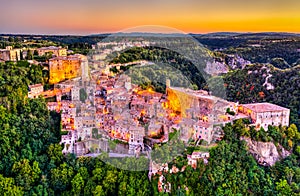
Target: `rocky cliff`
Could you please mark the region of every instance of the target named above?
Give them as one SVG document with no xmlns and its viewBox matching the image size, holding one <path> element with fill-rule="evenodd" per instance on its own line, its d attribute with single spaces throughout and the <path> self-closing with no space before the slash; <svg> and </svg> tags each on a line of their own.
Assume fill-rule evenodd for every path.
<svg viewBox="0 0 300 196">
<path fill-rule="evenodd" d="M 250 138 L 246 138 L 244 137 L 240 139 L 246 141 L 249 152 L 251 153 L 258 162 L 260 164 L 266 166 L 271 166 L 275 164 L 278 161 L 290 155 L 291 153 L 283 148 L 281 145 L 275 146 L 274 143 L 270 142 L 262 142 L 251 140 Z"/>
</svg>

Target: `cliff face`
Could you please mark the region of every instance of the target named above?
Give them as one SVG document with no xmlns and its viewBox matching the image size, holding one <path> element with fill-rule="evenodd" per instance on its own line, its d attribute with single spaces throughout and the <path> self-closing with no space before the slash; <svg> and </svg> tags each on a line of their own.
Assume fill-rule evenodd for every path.
<svg viewBox="0 0 300 196">
<path fill-rule="evenodd" d="M 290 155 L 291 154 L 290 152 L 286 150 L 280 145 L 277 147 L 271 142 L 264 142 L 254 141 L 249 138 L 244 138 L 244 137 L 240 139 L 246 141 L 248 148 L 249 152 L 252 154 L 259 164 L 266 166 L 271 166 L 275 164 L 278 161 Z"/>
</svg>

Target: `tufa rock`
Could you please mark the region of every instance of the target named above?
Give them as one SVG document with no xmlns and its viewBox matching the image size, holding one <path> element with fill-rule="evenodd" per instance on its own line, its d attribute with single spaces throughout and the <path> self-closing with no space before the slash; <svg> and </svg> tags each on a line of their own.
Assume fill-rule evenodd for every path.
<svg viewBox="0 0 300 196">
<path fill-rule="evenodd" d="M 271 166 L 275 164 L 278 161 L 285 158 L 291 154 L 290 152 L 284 149 L 281 145 L 275 146 L 274 143 L 270 142 L 263 142 L 251 140 L 250 138 L 241 137 L 241 140 L 247 141 L 246 142 L 248 149 L 248 150 L 260 165 L 267 166 Z"/>
</svg>

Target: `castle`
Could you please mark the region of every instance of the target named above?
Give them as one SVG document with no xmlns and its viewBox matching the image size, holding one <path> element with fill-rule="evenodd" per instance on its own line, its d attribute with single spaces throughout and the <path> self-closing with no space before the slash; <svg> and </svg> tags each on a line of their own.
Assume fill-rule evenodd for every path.
<svg viewBox="0 0 300 196">
<path fill-rule="evenodd" d="M 67 56 L 59 56 L 49 59 L 49 71 L 50 75 L 49 79 L 49 83 L 53 84 L 69 79 L 81 76 L 83 70 L 82 66 L 86 66 L 87 62 L 87 58 L 83 55 L 77 54 L 73 55 Z"/>
</svg>

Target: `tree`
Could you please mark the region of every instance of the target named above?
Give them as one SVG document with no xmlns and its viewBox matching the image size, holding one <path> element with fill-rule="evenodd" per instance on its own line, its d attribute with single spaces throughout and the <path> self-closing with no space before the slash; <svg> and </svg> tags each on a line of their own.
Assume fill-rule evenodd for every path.
<svg viewBox="0 0 300 196">
<path fill-rule="evenodd" d="M 287 178 L 288 184 L 291 185 L 293 177 L 295 173 L 293 169 L 288 167 L 287 166 L 284 170 L 284 172 Z"/>
<path fill-rule="evenodd" d="M 86 100 L 88 96 L 84 88 L 81 88 L 79 92 L 80 94 L 80 100 L 81 102 L 85 102 L 85 100 Z"/>
<path fill-rule="evenodd" d="M 288 127 L 287 132 L 287 136 L 291 139 L 292 139 L 298 134 L 298 130 L 295 124 L 292 124 Z"/>
<path fill-rule="evenodd" d="M 19 60 L 23 61 L 24 60 L 23 53 L 21 50 L 20 55 L 20 59 Z"/>
<path fill-rule="evenodd" d="M 50 172 L 50 183 L 54 190 L 55 191 L 62 191 L 66 189 L 69 186 L 70 182 L 70 178 L 74 177 L 73 176 L 73 168 L 69 166 L 65 163 L 63 163 L 57 168 L 52 169 Z"/>
<path fill-rule="evenodd" d="M 47 152 L 47 154 L 51 161 L 52 161 L 56 164 L 60 164 L 63 158 L 62 150 L 62 146 L 58 144 L 51 144 L 48 149 Z"/>
<path fill-rule="evenodd" d="M 37 179 L 39 179 L 41 172 L 41 171 L 38 165 L 38 162 L 34 161 L 32 167 L 30 164 L 28 159 L 24 159 L 20 161 L 15 163 L 13 166 L 12 171 L 16 177 L 16 183 L 21 186 L 24 187 L 25 190 L 30 190 L 31 187 Z"/>
<path fill-rule="evenodd" d="M 117 174 L 115 170 L 108 170 L 104 179 L 102 183 L 103 183 L 103 187 L 110 193 L 114 193 L 116 190 Z"/>
<path fill-rule="evenodd" d="M 289 185 L 286 180 L 279 179 L 281 180 L 278 182 L 276 182 L 276 189 L 278 193 L 278 195 L 282 196 L 291 195 L 292 195 L 292 190 L 290 186 Z"/>
<path fill-rule="evenodd" d="M 92 195 L 92 194 L 95 189 L 97 184 L 91 179 L 87 179 L 89 180 L 85 183 L 87 184 L 85 185 L 83 194 L 86 196 L 88 196 Z"/>
<path fill-rule="evenodd" d="M 80 195 L 80 194 L 84 187 L 84 181 L 81 175 L 79 174 L 81 173 L 77 173 L 74 178 L 73 178 L 71 182 L 72 188 L 72 193 L 75 195 Z"/>
<path fill-rule="evenodd" d="M 15 182 L 13 178 L 7 178 L 0 174 L 0 194 L 5 196 L 16 195 L 23 195 L 24 193 L 22 189 L 22 187 L 18 186 L 15 185 Z"/>
<path fill-rule="evenodd" d="M 300 146 L 299 145 L 297 146 L 296 147 L 295 151 L 296 155 L 300 156 Z"/>
<path fill-rule="evenodd" d="M 101 185 L 97 185 L 94 191 L 93 190 L 93 195 L 96 196 L 105 196 L 106 195 L 104 191 L 103 190 L 103 189 Z"/>
<path fill-rule="evenodd" d="M 103 168 L 99 167 L 100 168 L 95 168 L 92 172 L 93 175 L 92 176 L 93 180 L 97 183 L 98 181 L 98 183 L 102 182 L 103 179 L 105 175 L 105 170 L 104 172 Z"/>
<path fill-rule="evenodd" d="M 33 56 L 34 55 L 35 56 L 39 56 L 39 54 L 37 50 L 34 50 Z"/>
<path fill-rule="evenodd" d="M 27 53 L 26 59 L 29 60 L 33 60 L 33 55 L 31 50 L 29 49 L 28 48 Z"/>
<path fill-rule="evenodd" d="M 8 39 L 9 42 L 14 42 L 14 37 L 11 37 L 11 35 Z"/>
</svg>

